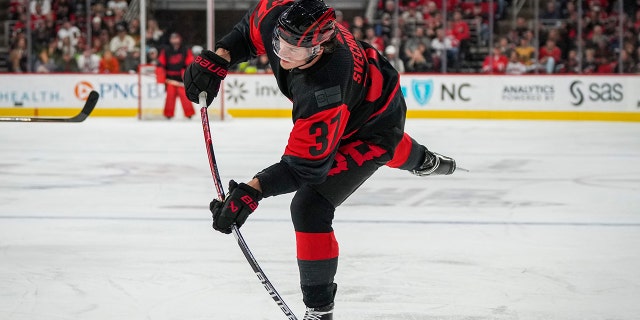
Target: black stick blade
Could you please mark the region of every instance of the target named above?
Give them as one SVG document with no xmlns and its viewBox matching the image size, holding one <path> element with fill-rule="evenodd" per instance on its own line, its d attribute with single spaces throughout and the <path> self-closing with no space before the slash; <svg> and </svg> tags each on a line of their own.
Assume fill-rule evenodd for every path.
<svg viewBox="0 0 640 320">
<path fill-rule="evenodd" d="M 83 108 L 79 114 L 69 119 L 67 122 L 81 122 L 85 120 L 92 112 L 97 104 L 98 101 L 100 96 L 98 92 L 94 91 L 91 91 L 87 99 Z"/>
<path fill-rule="evenodd" d="M 12 117 L 4 118 L 0 117 L 0 122 L 72 122 L 76 123 L 78 122 L 82 122 L 91 114 L 95 107 L 99 99 L 99 93 L 95 91 L 91 91 L 80 113 L 70 118 L 53 118 L 31 117 Z"/>
</svg>

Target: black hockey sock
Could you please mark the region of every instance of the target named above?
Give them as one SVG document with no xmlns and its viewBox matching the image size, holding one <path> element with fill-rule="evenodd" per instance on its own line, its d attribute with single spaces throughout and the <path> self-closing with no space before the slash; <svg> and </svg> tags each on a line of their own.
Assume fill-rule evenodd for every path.
<svg viewBox="0 0 640 320">
<path fill-rule="evenodd" d="M 330 304 L 334 302 L 335 295 L 337 290 L 337 284 L 332 283 L 325 285 L 307 286 L 303 285 L 301 286 L 303 294 L 303 300 L 306 306 L 310 308 L 316 308 L 325 306 Z"/>
</svg>

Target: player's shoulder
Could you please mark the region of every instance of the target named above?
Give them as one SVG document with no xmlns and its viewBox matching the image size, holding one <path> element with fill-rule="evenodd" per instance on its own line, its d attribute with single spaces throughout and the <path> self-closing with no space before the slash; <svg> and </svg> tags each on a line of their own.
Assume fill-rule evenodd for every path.
<svg viewBox="0 0 640 320">
<path fill-rule="evenodd" d="M 266 11 L 276 7 L 282 6 L 294 3 L 296 1 L 294 0 L 260 0 L 258 3 L 258 7 L 262 8 L 261 9 Z"/>
<path fill-rule="evenodd" d="M 282 12 L 292 4 L 294 0 L 263 0 L 259 2 L 251 9 L 246 17 L 246 25 L 252 43 L 255 48 L 255 54 L 260 55 L 265 53 L 267 48 L 271 46 L 269 43 L 278 18 Z"/>
<path fill-rule="evenodd" d="M 252 18 L 253 22 L 256 27 L 261 24 L 266 17 L 270 15 L 278 15 L 291 4 L 295 1 L 293 0 L 260 0 L 256 5 L 253 11 Z"/>
</svg>

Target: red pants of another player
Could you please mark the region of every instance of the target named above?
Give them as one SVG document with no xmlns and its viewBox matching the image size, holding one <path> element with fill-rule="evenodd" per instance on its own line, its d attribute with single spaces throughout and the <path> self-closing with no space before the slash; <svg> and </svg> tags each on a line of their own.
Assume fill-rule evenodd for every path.
<svg viewBox="0 0 640 320">
<path fill-rule="evenodd" d="M 166 85 L 166 97 L 164 109 L 164 115 L 168 118 L 174 117 L 176 100 L 176 94 L 179 97 L 184 111 L 184 115 L 189 118 L 196 114 L 192 104 L 188 99 L 185 92 L 185 87 L 168 83 Z"/>
</svg>

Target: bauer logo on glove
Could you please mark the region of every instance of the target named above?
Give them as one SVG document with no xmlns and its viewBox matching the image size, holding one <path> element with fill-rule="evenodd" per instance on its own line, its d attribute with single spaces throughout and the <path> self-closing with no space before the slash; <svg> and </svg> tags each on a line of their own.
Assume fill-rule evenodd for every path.
<svg viewBox="0 0 640 320">
<path fill-rule="evenodd" d="M 195 62 L 199 64 L 200 66 L 214 74 L 215 74 L 223 78 L 225 78 L 228 72 L 228 70 L 224 67 L 211 61 L 205 59 L 201 56 L 197 56 L 199 57 L 196 57 Z"/>
<path fill-rule="evenodd" d="M 184 75 L 184 82 L 186 94 L 189 100 L 195 103 L 199 103 L 199 94 L 204 90 L 207 94 L 207 98 L 206 102 L 207 106 L 211 104 L 213 100 L 218 94 L 221 82 L 226 77 L 229 66 L 229 62 L 223 58 L 208 50 L 204 50 L 186 69 Z"/>
<path fill-rule="evenodd" d="M 216 230 L 225 233 L 231 233 L 231 226 L 235 223 L 238 227 L 242 226 L 250 214 L 257 209 L 258 203 L 262 198 L 261 192 L 243 183 L 239 184 L 232 180 L 229 183 L 229 193 L 224 202 L 214 199 L 209 206 L 212 213 L 213 222 L 212 227 Z"/>
</svg>

